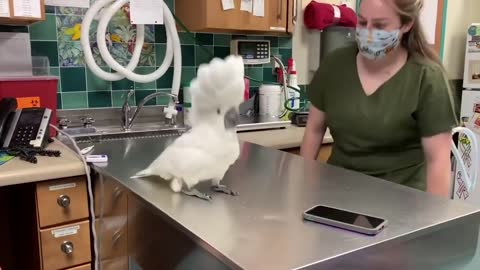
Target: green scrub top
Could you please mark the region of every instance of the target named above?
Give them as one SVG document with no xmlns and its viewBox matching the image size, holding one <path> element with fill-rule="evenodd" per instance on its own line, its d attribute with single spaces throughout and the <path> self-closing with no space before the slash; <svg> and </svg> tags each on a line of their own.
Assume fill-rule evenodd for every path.
<svg viewBox="0 0 480 270">
<path fill-rule="evenodd" d="M 326 123 L 334 140 L 333 151 L 327 163 L 425 191 L 426 187 L 426 164 L 421 142 L 421 138 L 451 131 L 456 123 L 454 108 L 456 101 L 451 101 L 448 86 L 440 67 L 420 57 L 410 56 L 405 65 L 390 79 L 380 86 L 376 92 L 369 96 L 364 93 L 357 71 L 356 58 L 358 51 L 356 46 L 336 50 L 325 57 L 307 90 L 307 95 L 312 105 L 326 114 Z"/>
</svg>

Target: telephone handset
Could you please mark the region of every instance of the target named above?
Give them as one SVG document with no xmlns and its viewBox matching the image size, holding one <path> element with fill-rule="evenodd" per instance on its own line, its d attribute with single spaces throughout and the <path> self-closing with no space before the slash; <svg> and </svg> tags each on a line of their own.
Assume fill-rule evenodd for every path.
<svg viewBox="0 0 480 270">
<path fill-rule="evenodd" d="M 49 108 L 25 108 L 17 109 L 17 102 L 15 98 L 3 98 L 0 102 L 0 148 L 9 148 L 21 146 L 28 147 L 43 148 L 49 140 L 49 125 L 52 112 Z"/>
</svg>

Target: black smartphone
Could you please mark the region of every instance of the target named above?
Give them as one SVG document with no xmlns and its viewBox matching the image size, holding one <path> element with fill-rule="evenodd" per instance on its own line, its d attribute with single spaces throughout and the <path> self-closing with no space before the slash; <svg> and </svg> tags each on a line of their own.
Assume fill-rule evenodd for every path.
<svg viewBox="0 0 480 270">
<path fill-rule="evenodd" d="M 317 205 L 303 212 L 303 218 L 307 220 L 332 226 L 369 235 L 375 235 L 382 231 L 387 224 L 387 220 L 379 217 L 376 217 L 361 213 L 349 211 L 347 210 L 324 205 Z"/>
</svg>

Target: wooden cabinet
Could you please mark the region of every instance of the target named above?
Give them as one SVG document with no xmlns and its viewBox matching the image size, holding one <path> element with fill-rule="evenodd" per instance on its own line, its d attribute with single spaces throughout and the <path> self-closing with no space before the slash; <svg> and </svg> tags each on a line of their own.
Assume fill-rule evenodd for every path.
<svg viewBox="0 0 480 270">
<path fill-rule="evenodd" d="M 234 33 L 243 32 L 272 33 L 284 34 L 293 32 L 293 29 L 296 9 L 294 8 L 298 0 L 265 0 L 264 17 L 255 16 L 249 12 L 240 10 L 240 4 L 241 0 L 234 0 L 235 8 L 228 10 L 223 10 L 222 1 L 202 0 L 175 0 L 175 12 L 177 17 L 186 25 L 189 30 L 199 32 L 230 32 Z"/>
<path fill-rule="evenodd" d="M 88 208 L 87 191 L 85 177 L 74 177 L 65 179 L 44 182 L 37 184 L 36 189 L 39 220 L 40 227 L 45 227 L 65 223 L 71 221 L 84 219 L 88 217 Z"/>
<path fill-rule="evenodd" d="M 26 14 L 22 14 L 22 16 L 17 15 L 19 11 L 15 9 L 14 3 L 19 0 L 0 0 L 0 5 L 3 9 L 8 7 L 8 14 L 1 12 L 6 10 L 0 10 L 0 21 L 0 25 L 29 25 L 41 21 L 45 21 L 45 9 L 44 0 L 38 0 L 24 1 L 23 5 L 22 4 L 19 6 L 23 6 L 24 9 Z M 33 16 L 28 15 L 30 9 Z"/>
<path fill-rule="evenodd" d="M 86 176 L 78 176 L 36 183 L 35 188 L 36 208 L 38 224 L 39 253 L 42 270 L 53 270 L 70 268 L 83 265 L 79 268 L 72 269 L 89 269 L 91 260 L 90 223 L 89 218 Z"/>
<path fill-rule="evenodd" d="M 86 265 L 79 266 L 67 269 L 70 270 L 90 270 L 92 269 L 90 264 L 86 264 Z"/>
<path fill-rule="evenodd" d="M 86 270 L 91 269 L 92 252 L 90 239 L 91 235 L 86 182 L 86 176 L 78 176 L 34 183 L 29 183 L 4 187 L 0 187 L 0 266 L 1 270 L 17 269 L 40 270 L 54 270 L 65 269 Z"/>
<path fill-rule="evenodd" d="M 73 266 L 89 263 L 91 259 L 90 238 L 90 228 L 89 221 L 87 220 L 82 222 L 70 224 L 63 226 L 40 230 L 40 234 L 42 255 L 42 264 L 44 270 L 53 269 L 62 269 Z"/>
<path fill-rule="evenodd" d="M 96 232 L 99 237 L 99 245 L 101 269 L 108 270 L 128 270 L 128 247 L 127 242 L 128 236 L 127 232 L 128 206 L 128 191 L 118 181 L 102 175 L 98 175 L 98 179 L 94 183 L 94 193 L 95 213 L 97 217 L 96 224 Z"/>
</svg>

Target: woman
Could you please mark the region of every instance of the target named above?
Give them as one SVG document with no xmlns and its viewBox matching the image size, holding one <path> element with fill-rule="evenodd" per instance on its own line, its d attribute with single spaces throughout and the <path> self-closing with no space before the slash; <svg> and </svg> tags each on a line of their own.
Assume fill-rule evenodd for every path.
<svg viewBox="0 0 480 270">
<path fill-rule="evenodd" d="M 456 124 L 455 104 L 445 72 L 439 60 L 426 41 L 419 19 L 419 14 L 424 0 L 361 0 L 356 38 L 358 46 L 337 49 L 325 58 L 310 85 L 307 94 L 312 104 L 300 154 L 307 159 L 316 159 L 327 125 L 334 139 L 333 151 L 328 163 L 429 192 L 436 195 L 448 197 L 451 189 L 450 160 L 451 130 Z"/>
</svg>

